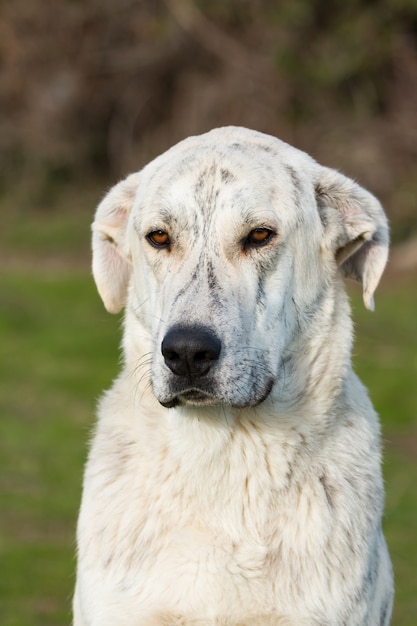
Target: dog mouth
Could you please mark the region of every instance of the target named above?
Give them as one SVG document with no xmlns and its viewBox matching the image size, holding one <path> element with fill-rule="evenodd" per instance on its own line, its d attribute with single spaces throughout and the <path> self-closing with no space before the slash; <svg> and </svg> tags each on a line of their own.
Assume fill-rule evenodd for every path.
<svg viewBox="0 0 417 626">
<path fill-rule="evenodd" d="M 253 399 L 241 403 L 226 401 L 208 393 L 202 391 L 196 388 L 189 389 L 179 393 L 167 400 L 159 400 L 160 404 L 166 408 L 173 408 L 179 406 L 200 406 L 227 405 L 237 409 L 253 408 L 259 405 L 267 399 L 274 385 L 274 380 L 270 378 L 262 391 Z"/>
<path fill-rule="evenodd" d="M 205 406 L 210 405 L 221 404 L 215 397 L 205 393 L 197 389 L 192 389 L 178 394 L 171 399 L 167 401 L 160 401 L 160 404 L 166 408 L 173 408 L 177 406 L 189 405 L 194 406 Z"/>
</svg>

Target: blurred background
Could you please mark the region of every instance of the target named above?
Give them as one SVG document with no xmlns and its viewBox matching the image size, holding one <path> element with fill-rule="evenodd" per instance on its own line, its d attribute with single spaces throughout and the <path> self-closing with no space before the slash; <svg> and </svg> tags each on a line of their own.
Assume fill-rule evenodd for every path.
<svg viewBox="0 0 417 626">
<path fill-rule="evenodd" d="M 108 187 L 182 138 L 225 124 L 244 125 L 275 135 L 357 180 L 382 200 L 391 221 L 393 247 L 389 266 L 376 296 L 376 313 L 365 312 L 358 289 L 350 289 L 356 330 L 354 362 L 381 416 L 385 449 L 384 467 L 387 495 L 384 527 L 394 563 L 397 589 L 394 626 L 414 626 L 417 622 L 417 325 L 417 0 L 120 0 L 14 1 L 0 3 L 0 566 L 0 625 L 5 626 L 69 625 L 75 561 L 74 538 L 85 456 L 97 398 L 117 373 L 121 318 L 105 314 L 90 275 L 89 227 L 95 207 Z"/>
</svg>

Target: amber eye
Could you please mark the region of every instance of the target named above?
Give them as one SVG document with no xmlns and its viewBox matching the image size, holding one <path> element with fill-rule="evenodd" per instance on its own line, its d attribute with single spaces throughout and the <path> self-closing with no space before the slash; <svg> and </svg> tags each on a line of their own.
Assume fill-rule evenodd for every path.
<svg viewBox="0 0 417 626">
<path fill-rule="evenodd" d="M 170 245 L 170 241 L 169 234 L 164 231 L 160 230 L 156 230 L 149 233 L 146 237 L 150 244 L 157 248 L 165 248 Z"/>
<path fill-rule="evenodd" d="M 245 247 L 251 247 L 262 246 L 273 236 L 274 232 L 267 228 L 256 228 L 249 233 L 245 240 Z"/>
</svg>

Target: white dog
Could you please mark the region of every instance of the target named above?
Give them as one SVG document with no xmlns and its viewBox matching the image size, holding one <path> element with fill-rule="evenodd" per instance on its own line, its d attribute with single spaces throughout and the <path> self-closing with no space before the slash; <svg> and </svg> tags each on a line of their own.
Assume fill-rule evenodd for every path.
<svg viewBox="0 0 417 626">
<path fill-rule="evenodd" d="M 125 306 L 124 360 L 121 374 L 101 401 L 98 422 L 88 461 L 78 529 L 78 571 L 74 604 L 75 626 L 386 626 L 390 621 L 393 590 L 391 566 L 381 528 L 383 501 L 378 420 L 364 388 L 354 373 L 350 361 L 352 330 L 343 275 L 362 282 L 366 307 L 373 307 L 373 294 L 387 260 L 388 226 L 381 206 L 372 195 L 338 172 L 318 165 L 311 157 L 272 137 L 234 126 L 186 139 L 113 188 L 98 207 L 93 227 L 94 277 L 107 310 L 115 313 Z"/>
</svg>

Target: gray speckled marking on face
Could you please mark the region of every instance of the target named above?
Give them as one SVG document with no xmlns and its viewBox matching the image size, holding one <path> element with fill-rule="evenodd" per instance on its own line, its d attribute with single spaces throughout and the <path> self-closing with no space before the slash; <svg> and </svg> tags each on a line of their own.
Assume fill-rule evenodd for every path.
<svg viewBox="0 0 417 626">
<path fill-rule="evenodd" d="M 227 168 L 223 167 L 222 167 L 220 171 L 221 180 L 222 184 L 226 186 L 233 182 L 236 182 L 237 180 L 236 176 L 229 170 Z"/>
<path fill-rule="evenodd" d="M 205 225 L 208 226 L 210 218 L 214 211 L 217 205 L 217 200 L 221 189 L 220 182 L 221 181 L 219 169 L 215 160 L 212 164 L 204 168 L 200 173 L 194 188 L 194 194 L 197 204 L 203 209 L 205 216 Z"/>
<path fill-rule="evenodd" d="M 305 196 L 304 185 L 302 180 L 297 171 L 292 166 L 288 165 L 285 168 L 290 178 L 293 187 L 294 203 L 297 209 L 297 218 L 296 223 L 300 224 L 304 222 L 304 216 L 302 211 L 300 210 L 303 204 L 303 199 Z"/>
</svg>

